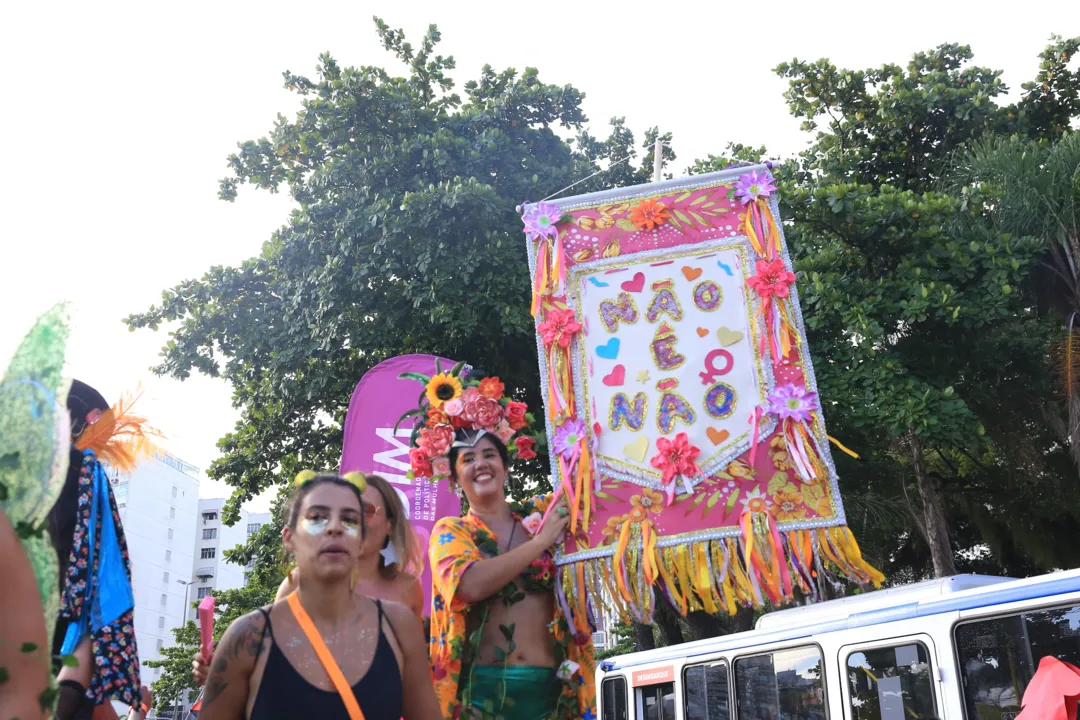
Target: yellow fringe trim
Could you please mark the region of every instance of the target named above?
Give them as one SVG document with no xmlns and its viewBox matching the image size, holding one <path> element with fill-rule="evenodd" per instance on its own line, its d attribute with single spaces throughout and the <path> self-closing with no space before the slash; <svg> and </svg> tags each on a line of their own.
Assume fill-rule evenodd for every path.
<svg viewBox="0 0 1080 720">
<path fill-rule="evenodd" d="M 740 608 L 779 604 L 794 599 L 785 596 L 780 583 L 782 568 L 786 567 L 793 593 L 813 599 L 821 568 L 859 584 L 880 587 L 885 576 L 866 562 L 851 531 L 845 526 L 782 532 L 780 548 L 762 523 L 753 523 L 753 554 L 745 553 L 745 544 L 734 537 L 657 548 L 658 537 L 650 521 L 640 524 L 626 523 L 621 530 L 615 556 L 560 566 L 558 579 L 576 617 L 585 618 L 586 597 L 595 602 L 607 597 L 621 617 L 645 623 L 653 622 L 654 592 L 663 592 L 681 615 L 700 610 L 710 613 L 725 612 L 733 616 Z"/>
</svg>

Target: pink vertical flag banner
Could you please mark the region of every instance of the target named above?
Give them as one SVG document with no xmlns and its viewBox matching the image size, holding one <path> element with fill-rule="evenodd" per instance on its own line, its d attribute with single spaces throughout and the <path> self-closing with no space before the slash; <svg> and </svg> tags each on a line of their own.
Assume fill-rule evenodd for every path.
<svg viewBox="0 0 1080 720">
<path fill-rule="evenodd" d="M 437 360 L 445 367 L 453 367 L 454 361 L 428 355 L 412 354 L 391 358 L 378 364 L 363 376 L 354 390 L 346 417 L 340 469 L 342 473 L 356 471 L 380 475 L 390 482 L 398 494 L 423 551 L 423 567 L 420 579 L 425 595 L 425 616 L 430 615 L 431 579 L 426 550 L 432 529 L 437 519 L 460 514 L 461 502 L 450 490 L 446 483 L 433 483 L 422 478 L 411 479 L 407 477 L 410 467 L 408 452 L 412 423 L 405 423 L 395 431 L 395 424 L 404 413 L 416 407 L 416 382 L 398 379 L 402 373 L 435 374 Z"/>
</svg>

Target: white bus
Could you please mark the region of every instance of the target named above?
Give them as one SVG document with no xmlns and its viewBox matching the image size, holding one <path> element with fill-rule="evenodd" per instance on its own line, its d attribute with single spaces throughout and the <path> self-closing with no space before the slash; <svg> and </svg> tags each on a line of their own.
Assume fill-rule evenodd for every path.
<svg viewBox="0 0 1080 720">
<path fill-rule="evenodd" d="M 597 670 L 598 720 L 1013 720 L 1019 712 L 1021 698 L 1042 657 L 1052 655 L 1080 666 L 1080 569 L 1020 580 L 970 575 L 940 579 L 764 614 L 751 631 L 611 658 L 600 663 Z"/>
</svg>

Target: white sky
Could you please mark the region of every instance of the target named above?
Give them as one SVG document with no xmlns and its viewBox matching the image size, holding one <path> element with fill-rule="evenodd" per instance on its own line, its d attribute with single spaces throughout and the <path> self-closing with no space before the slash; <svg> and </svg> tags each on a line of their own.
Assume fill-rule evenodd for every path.
<svg viewBox="0 0 1080 720">
<path fill-rule="evenodd" d="M 378 44 L 371 16 L 377 13 L 393 27 L 403 27 L 416 46 L 428 23 L 436 23 L 443 35 L 441 53 L 456 56 L 459 88 L 488 62 L 497 70 L 536 66 L 547 83 L 571 83 L 586 94 L 585 107 L 594 134 L 605 138 L 608 118 L 623 114 L 636 134 L 653 125 L 674 133 L 677 170 L 734 140 L 789 156 L 807 141 L 783 103 L 784 82 L 770 71 L 781 60 L 830 58 L 837 67 L 860 68 L 907 62 L 912 53 L 946 42 L 971 44 L 979 65 L 1000 69 L 1014 92 L 1037 72 L 1037 56 L 1052 34 L 1080 35 L 1080 1 L 1050 0 L 1031 7 L 968 1 L 857 2 L 744 4 L 709 2 L 637 4 L 588 2 L 511 3 L 503 2 L 246 2 L 130 3 L 104 0 L 94 3 L 8 3 L 0 13 L 0 61 L 7 77 L 0 128 L 4 144 L 0 191 L 4 222 L 0 232 L 0 358 L 6 359 L 37 314 L 64 298 L 75 303 L 76 330 L 69 356 L 71 374 L 96 386 L 111 400 L 141 381 L 146 391 L 142 409 L 167 436 L 166 448 L 204 469 L 217 455 L 216 442 L 237 420 L 227 382 L 196 376 L 184 382 L 156 378 L 148 371 L 167 335 L 145 331 L 129 334 L 120 319 L 160 299 L 160 291 L 216 265 L 234 265 L 255 254 L 288 212 L 287 198 L 245 188 L 234 205 L 216 200 L 217 183 L 237 142 L 260 137 L 270 129 L 277 112 L 292 115 L 298 103 L 282 86 L 282 70 L 313 75 L 318 54 L 328 49 L 342 65 L 376 64 L 404 72 Z M 202 496 L 228 495 L 229 487 L 203 480 Z M 744 96 L 754 102 L 738 108 L 731 103 Z"/>
</svg>

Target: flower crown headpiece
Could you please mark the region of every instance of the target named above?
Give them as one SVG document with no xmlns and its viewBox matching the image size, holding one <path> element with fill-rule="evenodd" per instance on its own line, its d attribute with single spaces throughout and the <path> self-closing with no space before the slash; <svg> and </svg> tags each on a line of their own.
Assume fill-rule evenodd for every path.
<svg viewBox="0 0 1080 720">
<path fill-rule="evenodd" d="M 535 447 L 539 438 L 527 432 L 534 419 L 525 403 L 514 401 L 504 395 L 505 387 L 498 377 L 469 378 L 470 368 L 461 361 L 446 373 L 437 360 L 435 375 L 431 377 L 418 373 L 403 373 L 398 379 L 415 380 L 425 385 L 417 407 L 404 414 L 398 421 L 398 425 L 411 417 L 417 418 L 410 440 L 410 476 L 440 480 L 450 478 L 449 454 L 452 447 L 472 447 L 486 434 L 494 435 L 505 445 L 513 458 L 528 459 L 536 456 Z"/>
</svg>

